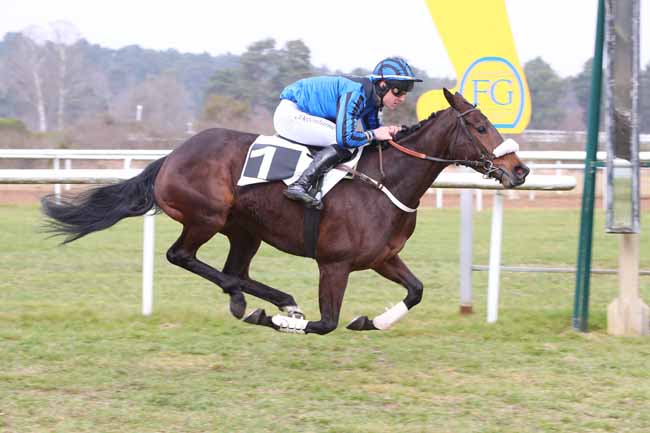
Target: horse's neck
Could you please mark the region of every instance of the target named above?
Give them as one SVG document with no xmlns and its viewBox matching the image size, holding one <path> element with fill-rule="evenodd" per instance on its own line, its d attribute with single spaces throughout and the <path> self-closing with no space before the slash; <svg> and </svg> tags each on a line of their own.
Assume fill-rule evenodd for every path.
<svg viewBox="0 0 650 433">
<path fill-rule="evenodd" d="M 392 148 L 384 154 L 384 166 L 386 175 L 384 182 L 391 192 L 407 205 L 416 206 L 419 200 L 431 186 L 433 182 L 448 164 L 433 162 L 411 156 Z M 449 142 L 448 132 L 449 128 L 443 126 L 449 119 L 438 119 L 436 123 L 443 122 L 438 129 L 428 125 L 399 142 L 404 146 L 430 156 L 445 158 Z"/>
</svg>

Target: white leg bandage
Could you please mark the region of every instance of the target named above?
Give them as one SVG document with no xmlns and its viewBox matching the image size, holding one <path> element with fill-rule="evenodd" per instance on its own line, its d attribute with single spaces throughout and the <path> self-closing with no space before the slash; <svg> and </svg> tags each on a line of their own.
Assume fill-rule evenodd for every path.
<svg viewBox="0 0 650 433">
<path fill-rule="evenodd" d="M 290 317 L 294 317 L 304 319 L 305 316 L 301 309 L 297 306 L 286 306 L 281 308 L 282 311 L 286 313 Z"/>
<path fill-rule="evenodd" d="M 408 309 L 404 302 L 400 302 L 372 320 L 375 327 L 380 330 L 385 330 L 389 328 L 407 314 Z"/>
<path fill-rule="evenodd" d="M 279 327 L 279 331 L 282 332 L 304 334 L 308 321 L 306 320 L 282 315 L 274 315 L 271 319 L 274 324 Z"/>
</svg>

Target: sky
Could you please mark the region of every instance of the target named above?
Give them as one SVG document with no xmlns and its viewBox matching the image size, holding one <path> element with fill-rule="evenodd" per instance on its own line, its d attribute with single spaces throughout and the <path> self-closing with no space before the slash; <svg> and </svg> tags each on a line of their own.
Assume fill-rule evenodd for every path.
<svg viewBox="0 0 650 433">
<path fill-rule="evenodd" d="M 181 52 L 220 54 L 228 53 L 241 54 L 253 42 L 270 37 L 276 39 L 278 48 L 289 40 L 302 39 L 310 49 L 313 64 L 334 70 L 349 71 L 357 67 L 371 68 L 384 57 L 399 55 L 434 77 L 455 77 L 454 71 L 424 0 L 328 0 L 320 2 L 313 0 L 181 0 L 111 0 L 102 2 L 86 0 L 0 0 L 0 38 L 8 32 L 18 32 L 30 26 L 45 26 L 56 21 L 66 21 L 74 25 L 85 39 L 91 43 L 115 49 L 130 45 L 159 50 L 175 49 Z M 585 61 L 593 56 L 597 0 L 505 0 L 517 51 L 522 64 L 538 56 L 543 58 L 562 77 L 575 75 L 581 71 Z M 641 68 L 650 63 L 650 0 L 641 0 Z"/>
</svg>

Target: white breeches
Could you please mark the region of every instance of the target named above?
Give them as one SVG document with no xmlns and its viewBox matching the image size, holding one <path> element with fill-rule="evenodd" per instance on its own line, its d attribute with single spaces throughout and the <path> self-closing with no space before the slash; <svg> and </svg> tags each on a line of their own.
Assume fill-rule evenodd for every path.
<svg viewBox="0 0 650 433">
<path fill-rule="evenodd" d="M 273 119 L 275 131 L 280 135 L 288 139 L 304 144 L 323 147 L 336 144 L 336 126 L 334 122 L 302 112 L 293 101 L 283 99 L 275 110 Z"/>
</svg>

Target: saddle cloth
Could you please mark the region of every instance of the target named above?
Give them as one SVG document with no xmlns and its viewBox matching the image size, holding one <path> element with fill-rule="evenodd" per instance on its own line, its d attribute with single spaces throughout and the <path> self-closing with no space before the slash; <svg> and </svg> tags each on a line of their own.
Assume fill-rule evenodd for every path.
<svg viewBox="0 0 650 433">
<path fill-rule="evenodd" d="M 260 135 L 251 145 L 247 154 L 244 167 L 237 185 L 241 186 L 281 180 L 288 185 L 294 182 L 310 164 L 312 158 L 307 147 L 302 145 L 291 142 L 279 136 L 268 136 Z M 324 177 L 321 192 L 323 196 L 328 192 L 342 179 L 348 174 L 345 170 L 331 169 Z M 354 157 L 343 164 L 351 168 L 355 168 L 363 150 L 359 149 Z"/>
</svg>

